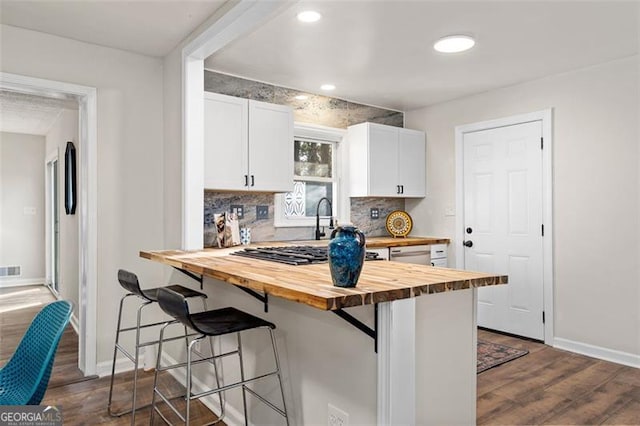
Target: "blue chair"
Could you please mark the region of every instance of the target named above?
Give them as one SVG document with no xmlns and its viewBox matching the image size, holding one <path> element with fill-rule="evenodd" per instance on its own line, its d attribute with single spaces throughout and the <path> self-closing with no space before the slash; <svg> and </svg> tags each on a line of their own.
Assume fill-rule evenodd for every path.
<svg viewBox="0 0 640 426">
<path fill-rule="evenodd" d="M 59 341 L 70 319 L 73 309 L 73 304 L 65 300 L 60 300 L 46 305 L 35 317 L 12 357 L 0 371 L 0 405 L 38 405 L 43 398 L 47 388 Z"/>
</svg>

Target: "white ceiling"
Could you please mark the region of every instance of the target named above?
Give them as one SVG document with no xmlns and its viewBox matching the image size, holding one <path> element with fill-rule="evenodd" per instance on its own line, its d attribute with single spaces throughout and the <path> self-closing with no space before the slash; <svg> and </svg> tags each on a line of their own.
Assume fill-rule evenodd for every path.
<svg viewBox="0 0 640 426">
<path fill-rule="evenodd" d="M 43 0 L 0 0 L 0 23 L 25 28 L 100 45 L 157 57 L 165 56 L 220 7 L 227 0 L 99 0 L 95 1 Z"/>
<path fill-rule="evenodd" d="M 63 109 L 78 109 L 77 102 L 72 100 L 49 98 L 25 94 L 11 92 L 2 90 L 0 93 L 0 132 L 5 132 L 31 134 L 45 136 L 49 131 Z"/>
<path fill-rule="evenodd" d="M 205 66 L 210 69 L 318 94 L 321 83 L 331 82 L 338 86 L 331 96 L 399 110 L 408 110 L 628 56 L 638 54 L 638 23 L 640 2 L 522 1 L 334 1 L 302 0 L 247 36 L 234 42 L 207 59 Z M 466 53 L 450 55 L 436 53 L 431 46 L 438 37 L 455 33 L 473 34 L 477 39 L 477 47 Z M 322 12 L 323 20 L 313 24 L 300 24 L 295 18 L 297 11 L 312 9 Z"/>
<path fill-rule="evenodd" d="M 206 61 L 207 68 L 317 94 L 321 83 L 331 82 L 338 86 L 331 96 L 399 110 L 407 110 L 636 54 L 638 50 L 638 22 L 640 1 L 509 1 L 353 0 L 304 0 L 289 2 L 288 8 L 246 36 L 231 43 Z M 224 4 L 226 0 L 110 0 L 82 1 L 54 0 L 0 0 L 0 22 L 7 24 L 152 56 L 164 56 Z M 433 52 L 432 43 L 441 36 L 460 32 L 477 37 L 477 46 L 468 53 L 449 55 Z M 325 18 L 314 24 L 300 24 L 295 18 L 297 11 L 311 8 L 320 11 Z"/>
</svg>

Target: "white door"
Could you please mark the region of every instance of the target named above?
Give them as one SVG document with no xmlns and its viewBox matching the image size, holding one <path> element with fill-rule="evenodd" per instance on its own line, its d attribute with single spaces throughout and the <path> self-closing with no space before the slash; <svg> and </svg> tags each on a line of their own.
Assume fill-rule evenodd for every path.
<svg viewBox="0 0 640 426">
<path fill-rule="evenodd" d="M 249 104 L 249 155 L 250 189 L 258 191 L 289 192 L 293 190 L 294 157 L 294 134 L 293 110 L 287 106 L 270 104 L 251 100 Z"/>
<path fill-rule="evenodd" d="M 248 100 L 224 95 L 205 92 L 204 111 L 204 186 L 208 189 L 239 190 L 247 190 L 249 185 L 248 166 Z"/>
<path fill-rule="evenodd" d="M 520 124 L 473 132 L 464 134 L 464 222 L 466 246 L 464 250 L 465 269 L 508 275 L 509 285 L 482 288 L 478 289 L 478 325 L 497 330 L 537 339 L 544 339 L 543 308 L 543 256 L 542 153 L 541 144 L 542 121 L 534 121 Z"/>
<path fill-rule="evenodd" d="M 424 197 L 426 194 L 426 148 L 425 133 L 421 131 L 406 129 L 398 129 L 399 133 L 398 156 L 398 184 L 401 185 L 401 194 L 406 197 Z"/>
</svg>

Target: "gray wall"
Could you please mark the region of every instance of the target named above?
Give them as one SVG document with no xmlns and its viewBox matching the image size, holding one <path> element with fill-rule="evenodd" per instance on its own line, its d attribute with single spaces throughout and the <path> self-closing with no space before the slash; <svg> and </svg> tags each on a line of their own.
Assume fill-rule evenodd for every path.
<svg viewBox="0 0 640 426">
<path fill-rule="evenodd" d="M 164 188 L 163 127 L 163 60 L 5 25 L 0 25 L 0 36 L 2 40 L 2 59 L 1 70 L 5 72 L 84 85 L 97 88 L 97 245 L 97 358 L 99 367 L 111 365 L 118 301 L 124 291 L 116 282 L 118 268 L 129 269 L 139 274 L 143 287 L 158 285 L 164 272 L 150 261 L 139 258 L 139 250 L 165 247 L 163 236 L 163 192 Z M 134 316 L 133 305 L 126 315 Z M 180 200 L 170 199 L 169 203 L 180 204 Z"/>
<path fill-rule="evenodd" d="M 59 293 L 62 298 L 73 301 L 79 307 L 79 253 L 78 249 L 79 227 L 79 208 L 74 215 L 66 215 L 64 208 L 65 203 L 64 198 L 64 155 L 67 141 L 73 142 L 76 149 L 76 158 L 79 159 L 82 148 L 78 136 L 78 111 L 64 109 L 46 136 L 46 150 L 47 156 L 56 150 L 58 154 L 58 178 L 59 186 L 58 203 L 60 214 L 59 218 L 60 246 L 59 260 L 60 264 L 59 285 Z M 81 204 L 82 182 L 77 178 L 77 206 Z"/>
<path fill-rule="evenodd" d="M 22 284 L 43 284 L 45 276 L 45 201 L 44 178 L 45 138 L 41 136 L 11 133 L 0 133 L 0 266 L 21 266 L 21 277 L 8 277 L 0 279 L 0 286 Z"/>
<path fill-rule="evenodd" d="M 638 238 L 640 234 L 638 120 L 639 115 L 638 58 L 632 57 L 477 95 L 406 113 L 407 127 L 422 129 L 427 132 L 427 171 L 428 197 L 418 201 L 407 201 L 407 209 L 416 219 L 416 234 L 455 235 L 455 217 L 446 215 L 446 209 L 455 206 L 455 173 L 454 130 L 455 126 L 545 109 L 553 107 L 553 193 L 555 305 L 555 337 L 570 341 L 633 354 L 640 364 L 640 301 L 639 289 L 640 275 Z M 460 242 L 452 241 L 452 248 Z"/>
</svg>

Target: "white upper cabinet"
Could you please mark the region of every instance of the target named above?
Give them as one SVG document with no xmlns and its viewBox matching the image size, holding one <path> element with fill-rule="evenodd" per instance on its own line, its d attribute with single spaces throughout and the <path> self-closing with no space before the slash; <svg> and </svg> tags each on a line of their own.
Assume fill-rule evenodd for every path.
<svg viewBox="0 0 640 426">
<path fill-rule="evenodd" d="M 290 107 L 205 92 L 205 129 L 204 134 L 205 188 L 224 190 L 249 190 L 267 192 L 287 192 L 293 189 L 293 113 Z"/>
<path fill-rule="evenodd" d="M 356 197 L 363 196 L 386 197 L 424 197 L 426 193 L 426 142 L 424 132 L 420 131 L 372 123 L 362 123 L 348 128 L 349 161 L 350 179 L 350 196 Z"/>
</svg>

